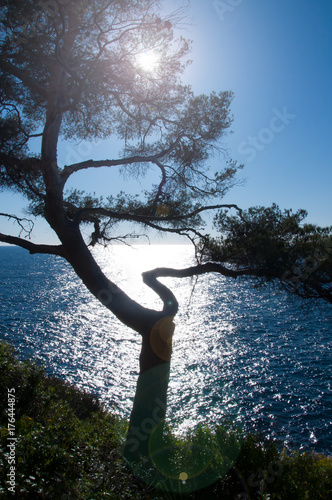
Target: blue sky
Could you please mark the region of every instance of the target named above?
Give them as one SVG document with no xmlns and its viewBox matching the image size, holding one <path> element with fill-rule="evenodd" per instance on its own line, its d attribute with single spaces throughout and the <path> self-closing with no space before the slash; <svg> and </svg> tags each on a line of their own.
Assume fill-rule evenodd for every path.
<svg viewBox="0 0 332 500">
<path fill-rule="evenodd" d="M 232 189 L 226 199 L 235 202 L 244 207 L 255 205 L 268 205 L 274 202 L 285 208 L 306 208 L 309 213 L 308 221 L 324 225 L 332 225 L 332 175 L 331 152 L 332 112 L 332 2 L 326 1 L 244 0 L 205 3 L 195 0 L 191 3 L 197 20 L 194 29 L 195 51 L 190 78 L 198 92 L 208 92 L 214 89 L 234 90 L 235 96 L 232 108 L 234 116 L 233 134 L 226 139 L 231 156 L 246 165 L 243 174 L 247 180 L 245 187 Z M 273 117 L 279 114 L 283 115 L 284 122 Z"/>
<path fill-rule="evenodd" d="M 185 81 L 191 84 L 196 94 L 231 89 L 235 94 L 232 110 L 234 116 L 233 133 L 225 137 L 224 146 L 232 158 L 246 165 L 240 176 L 246 178 L 245 186 L 234 187 L 224 199 L 225 203 L 236 203 L 243 208 L 256 205 L 270 205 L 275 201 L 281 208 L 306 209 L 309 214 L 307 221 L 323 225 L 332 225 L 332 167 L 331 163 L 332 101 L 332 2 L 325 0 L 292 0 L 237 0 L 213 1 L 191 0 L 189 12 L 192 21 L 183 35 L 193 40 L 192 64 L 185 73 Z M 86 171 L 73 176 L 79 187 L 113 194 L 120 188 L 139 192 L 145 181 L 140 185 L 129 179 L 124 180 L 114 173 L 106 174 L 102 170 L 89 175 Z M 116 141 L 105 144 L 65 144 L 59 151 L 59 162 L 68 163 L 90 158 L 115 157 L 118 149 Z M 0 211 L 13 213 L 23 206 L 21 198 L 5 193 L 1 194 Z M 39 225 L 36 241 L 51 241 L 45 226 Z M 15 235 L 15 226 L 0 219 L 0 231 L 8 230 Z M 213 168 L 224 162 L 223 158 L 215 158 L 210 161 Z M 166 1 L 168 8 L 180 6 L 180 1 Z"/>
</svg>

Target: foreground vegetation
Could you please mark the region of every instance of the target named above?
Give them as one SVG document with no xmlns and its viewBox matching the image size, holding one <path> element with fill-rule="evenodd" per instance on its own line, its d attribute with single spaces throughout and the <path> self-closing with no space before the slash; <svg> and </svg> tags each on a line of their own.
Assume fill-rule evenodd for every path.
<svg viewBox="0 0 332 500">
<path fill-rule="evenodd" d="M 332 489 L 332 461 L 327 457 L 295 452 L 291 455 L 279 450 L 277 445 L 261 436 L 243 435 L 238 431 L 218 427 L 213 430 L 201 427 L 189 436 L 177 438 L 168 430 L 149 464 L 144 464 L 133 473 L 127 466 L 121 455 L 121 448 L 127 423 L 101 407 L 96 398 L 83 392 L 56 378 L 47 377 L 43 369 L 34 363 L 18 361 L 11 347 L 2 342 L 0 346 L 0 494 L 0 498 L 41 499 L 161 499 L 165 498 L 212 499 L 327 499 Z M 10 491 L 9 473 L 12 463 L 15 487 Z"/>
</svg>

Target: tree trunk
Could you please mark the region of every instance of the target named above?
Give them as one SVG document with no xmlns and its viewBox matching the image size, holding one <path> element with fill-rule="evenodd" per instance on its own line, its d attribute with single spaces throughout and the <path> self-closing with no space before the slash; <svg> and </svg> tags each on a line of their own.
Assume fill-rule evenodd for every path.
<svg viewBox="0 0 332 500">
<path fill-rule="evenodd" d="M 150 436 L 157 433 L 159 438 L 162 434 L 167 404 L 167 392 L 169 379 L 172 344 L 172 338 L 174 331 L 173 317 L 166 316 L 157 321 L 143 336 L 140 358 L 140 371 L 125 444 L 124 449 L 124 455 L 134 469 L 152 459 L 155 451 L 151 446 Z M 155 441 L 159 441 L 158 437 Z"/>
<path fill-rule="evenodd" d="M 150 271 L 143 274 L 143 281 L 158 294 L 163 303 L 163 309 L 159 311 L 145 308 L 133 300 L 105 276 L 87 247 L 78 228 L 69 221 L 65 223 L 59 213 L 52 211 L 50 206 L 47 213 L 49 221 L 61 240 L 65 257 L 86 286 L 101 303 L 106 307 L 124 324 L 141 334 L 142 338 L 142 344 L 140 358 L 140 370 L 124 451 L 124 455 L 131 465 L 135 466 L 141 462 L 150 458 L 151 452 L 149 444 L 151 434 L 157 432 L 162 433 L 167 403 L 167 395 L 172 347 L 172 336 L 175 328 L 173 319 L 177 312 L 178 306 L 177 300 L 169 289 L 158 281 L 155 273 Z"/>
</svg>

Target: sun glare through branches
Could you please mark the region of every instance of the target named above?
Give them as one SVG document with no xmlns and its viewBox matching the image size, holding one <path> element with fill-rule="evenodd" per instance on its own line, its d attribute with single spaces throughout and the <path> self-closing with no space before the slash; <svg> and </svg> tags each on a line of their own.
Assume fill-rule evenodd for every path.
<svg viewBox="0 0 332 500">
<path fill-rule="evenodd" d="M 137 55 L 136 62 L 137 60 L 137 66 L 144 71 L 148 73 L 152 73 L 156 71 L 160 63 L 160 56 L 156 51 L 152 50 L 147 50 Z"/>
</svg>

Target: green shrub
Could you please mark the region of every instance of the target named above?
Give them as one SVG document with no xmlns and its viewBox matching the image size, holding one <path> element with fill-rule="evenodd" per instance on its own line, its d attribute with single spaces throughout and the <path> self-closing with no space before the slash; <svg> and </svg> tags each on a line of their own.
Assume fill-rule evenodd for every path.
<svg viewBox="0 0 332 500">
<path fill-rule="evenodd" d="M 32 362 L 19 362 L 14 355 L 13 349 L 0 341 L 0 389 L 1 393 L 0 408 L 0 498 L 39 499 L 69 499 L 108 498 L 121 499 L 125 497 L 134 499 L 145 498 L 144 488 L 133 476 L 126 467 L 119 452 L 119 429 L 122 425 L 120 419 L 103 410 L 95 398 L 58 379 L 46 377 L 44 370 Z M 10 435 L 8 427 L 8 389 L 15 389 L 15 435 L 17 439 L 15 449 L 15 497 L 8 489 L 7 475 L 9 466 L 8 459 L 8 446 Z"/>
</svg>

